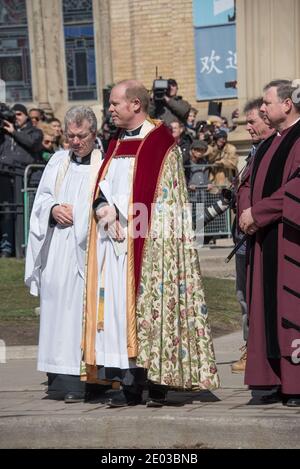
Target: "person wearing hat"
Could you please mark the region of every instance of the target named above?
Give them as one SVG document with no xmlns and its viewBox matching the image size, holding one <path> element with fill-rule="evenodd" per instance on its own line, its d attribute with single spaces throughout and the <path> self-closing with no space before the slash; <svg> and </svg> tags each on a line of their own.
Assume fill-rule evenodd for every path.
<svg viewBox="0 0 300 469">
<path fill-rule="evenodd" d="M 214 136 L 214 140 L 213 149 L 209 159 L 210 164 L 214 165 L 210 172 L 210 182 L 216 187 L 210 192 L 216 193 L 224 187 L 228 187 L 237 173 L 237 167 L 238 159 L 235 146 L 227 142 L 228 136 L 227 132 L 224 130 L 218 130 Z"/>
<path fill-rule="evenodd" d="M 15 124 L 4 120 L 4 124 L 3 127 L 6 133 L 3 145 L 3 153 L 5 150 L 5 154 L 8 163 L 17 165 L 25 168 L 28 165 L 37 162 L 37 154 L 40 150 L 43 137 L 43 134 L 41 130 L 33 127 L 26 108 L 23 104 L 16 104 L 11 108 L 15 113 Z"/>
<path fill-rule="evenodd" d="M 14 105 L 11 109 L 15 114 L 15 124 L 6 120 L 3 121 L 3 131 L 0 143 L 0 160 L 2 165 L 1 174 L 1 195 L 0 202 L 16 203 L 14 187 L 14 172 L 17 168 L 18 173 L 24 171 L 27 165 L 41 162 L 39 154 L 43 137 L 42 131 L 32 126 L 31 120 L 29 119 L 26 107 L 19 103 Z M 0 257 L 9 257 L 14 255 L 14 221 L 11 214 L 2 214 L 0 217 Z M 32 174 L 30 181 L 31 185 L 37 185 L 41 175 L 41 171 Z"/>
</svg>

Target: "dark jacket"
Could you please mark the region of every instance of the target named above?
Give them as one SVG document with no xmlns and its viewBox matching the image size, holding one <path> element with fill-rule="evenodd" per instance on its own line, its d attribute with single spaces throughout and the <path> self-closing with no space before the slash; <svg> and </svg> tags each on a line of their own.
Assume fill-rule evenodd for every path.
<svg viewBox="0 0 300 469">
<path fill-rule="evenodd" d="M 177 144 L 180 148 L 182 153 L 183 159 L 183 165 L 189 164 L 190 156 L 190 148 L 193 141 L 192 137 L 187 133 L 185 131 L 181 136 Z"/>
<path fill-rule="evenodd" d="M 183 100 L 181 96 L 176 96 L 171 98 L 170 98 L 168 102 L 162 101 L 155 104 L 153 101 L 150 104 L 149 113 L 150 117 L 160 119 L 168 126 L 175 120 L 178 120 L 185 123 L 189 113 L 191 106 L 187 101 Z"/>
<path fill-rule="evenodd" d="M 25 125 L 19 129 L 15 129 L 13 133 L 11 134 L 4 133 L 0 142 L 0 161 L 5 164 L 14 165 L 25 167 L 30 164 L 35 163 L 41 163 L 42 161 L 39 155 L 41 148 L 43 138 L 43 134 L 41 130 L 33 126 L 30 120 L 28 119 Z"/>
</svg>

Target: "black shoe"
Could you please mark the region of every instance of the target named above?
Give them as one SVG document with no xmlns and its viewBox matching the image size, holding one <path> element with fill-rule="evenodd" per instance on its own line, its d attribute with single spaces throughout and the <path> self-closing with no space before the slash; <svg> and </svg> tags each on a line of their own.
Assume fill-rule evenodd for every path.
<svg viewBox="0 0 300 469">
<path fill-rule="evenodd" d="M 166 404 L 167 389 L 163 386 L 150 384 L 149 387 L 149 396 L 146 402 L 146 407 L 161 407 Z"/>
<path fill-rule="evenodd" d="M 158 408 L 163 407 L 166 403 L 167 402 L 166 399 L 162 399 L 160 400 L 156 399 L 156 400 L 148 398 L 146 402 L 146 407 L 149 408 Z"/>
<path fill-rule="evenodd" d="M 286 402 L 286 406 L 291 407 L 300 407 L 300 395 L 296 397 L 290 397 Z"/>
<path fill-rule="evenodd" d="M 64 397 L 64 402 L 67 403 L 75 403 L 86 402 L 87 400 L 87 394 L 84 392 L 68 392 Z"/>
<path fill-rule="evenodd" d="M 283 397 L 281 393 L 280 392 L 276 392 L 274 393 L 273 393 L 261 396 L 260 399 L 263 404 L 271 404 L 281 402 L 283 401 Z"/>
<path fill-rule="evenodd" d="M 142 395 L 140 394 L 136 394 L 124 393 L 124 391 L 116 391 L 108 401 L 107 403 L 107 407 L 110 408 L 118 408 L 132 406 L 138 405 L 142 403 Z"/>
</svg>

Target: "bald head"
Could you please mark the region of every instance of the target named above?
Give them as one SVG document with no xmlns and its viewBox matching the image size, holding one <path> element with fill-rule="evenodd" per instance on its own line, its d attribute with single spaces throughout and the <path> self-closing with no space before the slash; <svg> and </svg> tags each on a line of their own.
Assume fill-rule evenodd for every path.
<svg viewBox="0 0 300 469">
<path fill-rule="evenodd" d="M 130 130 L 139 126 L 147 118 L 149 103 L 149 96 L 148 92 L 142 83 L 136 80 L 123 80 L 115 85 L 112 89 L 110 97 L 110 104 L 109 111 L 111 112 L 112 118 L 116 126 Z"/>
</svg>

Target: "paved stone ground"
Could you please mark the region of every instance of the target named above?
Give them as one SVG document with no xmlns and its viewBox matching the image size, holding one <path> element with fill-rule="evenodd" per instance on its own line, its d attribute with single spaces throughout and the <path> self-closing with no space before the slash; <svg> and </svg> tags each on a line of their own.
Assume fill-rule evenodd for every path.
<svg viewBox="0 0 300 469">
<path fill-rule="evenodd" d="M 243 375 L 230 373 L 230 363 L 239 357 L 238 348 L 241 344 L 241 332 L 215 339 L 215 346 L 222 387 L 214 392 L 185 393 L 169 392 L 169 405 L 159 409 L 149 409 L 142 405 L 130 408 L 108 409 L 101 400 L 90 403 L 71 404 L 45 399 L 45 374 L 35 371 L 35 348 L 23 349 L 23 358 L 11 359 L 0 365 L 0 448 L 202 448 L 300 448 L 299 434 L 300 428 L 300 409 L 291 409 L 280 404 L 260 405 L 259 394 L 253 397 L 243 384 Z M 10 348 L 8 356 L 22 355 L 22 350 Z"/>
</svg>

